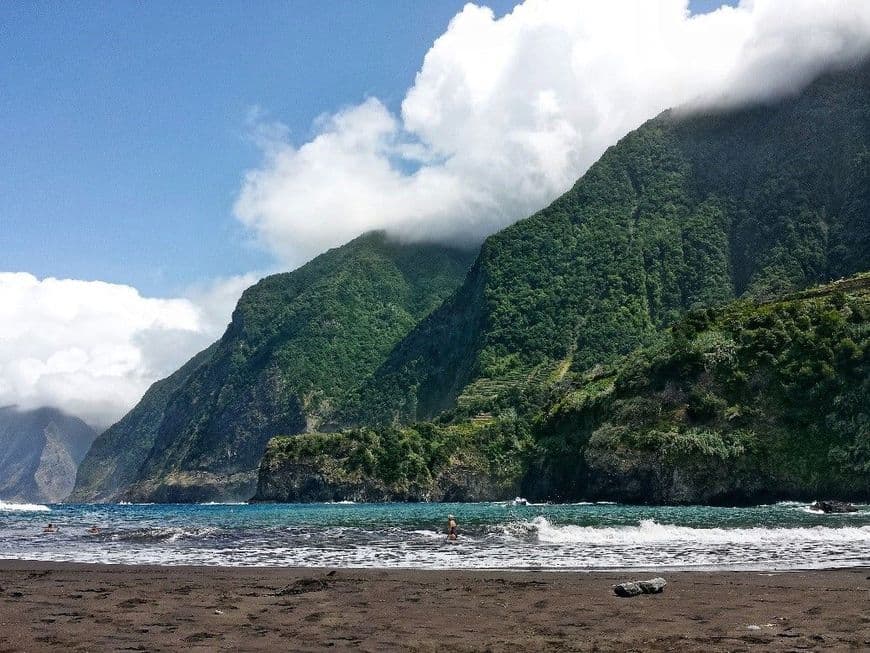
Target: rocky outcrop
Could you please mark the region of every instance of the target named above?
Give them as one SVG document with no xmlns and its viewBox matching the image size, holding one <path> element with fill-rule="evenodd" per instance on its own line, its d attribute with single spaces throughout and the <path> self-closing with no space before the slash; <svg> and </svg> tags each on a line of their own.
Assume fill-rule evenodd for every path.
<svg viewBox="0 0 870 653">
<path fill-rule="evenodd" d="M 811 507 L 812 509 L 821 511 L 825 513 L 840 514 L 857 512 L 858 508 L 850 503 L 840 501 L 825 500 L 814 502 Z"/>
<path fill-rule="evenodd" d="M 284 461 L 270 462 L 268 452 L 261 467 L 256 494 L 252 500 L 256 502 L 305 503 L 350 501 L 359 502 L 474 502 L 504 500 L 517 495 L 518 483 L 500 482 L 479 470 L 458 464 L 446 467 L 429 483 L 396 487 L 374 478 L 364 476 L 314 462 Z"/>
<path fill-rule="evenodd" d="M 81 420 L 51 408 L 22 411 L 12 407 L 0 408 L 0 500 L 45 503 L 57 503 L 65 500 L 73 488 L 78 466 L 96 436 L 95 431 Z"/>
</svg>

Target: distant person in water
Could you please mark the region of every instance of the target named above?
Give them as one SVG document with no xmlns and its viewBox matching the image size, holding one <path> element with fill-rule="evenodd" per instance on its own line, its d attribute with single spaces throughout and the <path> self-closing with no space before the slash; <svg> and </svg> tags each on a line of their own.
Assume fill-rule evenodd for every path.
<svg viewBox="0 0 870 653">
<path fill-rule="evenodd" d="M 95 525 L 93 525 L 88 531 L 88 533 L 93 535 L 100 534 L 101 531 L 99 527 Z"/>
<path fill-rule="evenodd" d="M 457 539 L 457 526 L 454 515 L 450 514 L 452 515 L 448 515 L 448 540 L 452 541 Z"/>
<path fill-rule="evenodd" d="M 48 523 L 43 529 L 44 534 L 45 533 L 54 533 L 58 530 L 52 523 Z"/>
</svg>

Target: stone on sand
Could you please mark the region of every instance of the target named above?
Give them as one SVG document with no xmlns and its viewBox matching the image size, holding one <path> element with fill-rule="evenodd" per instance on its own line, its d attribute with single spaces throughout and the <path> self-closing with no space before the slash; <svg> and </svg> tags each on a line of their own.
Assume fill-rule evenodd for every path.
<svg viewBox="0 0 870 653">
<path fill-rule="evenodd" d="M 656 594 L 662 592 L 667 583 L 662 577 L 657 577 L 646 581 L 628 582 L 621 583 L 613 586 L 614 593 L 622 597 L 627 597 L 636 596 L 642 594 Z"/>
</svg>

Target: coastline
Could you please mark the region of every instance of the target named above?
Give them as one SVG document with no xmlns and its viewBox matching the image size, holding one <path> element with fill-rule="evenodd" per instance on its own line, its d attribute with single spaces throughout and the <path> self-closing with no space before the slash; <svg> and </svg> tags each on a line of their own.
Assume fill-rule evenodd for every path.
<svg viewBox="0 0 870 653">
<path fill-rule="evenodd" d="M 470 650 L 702 650 L 706 651 L 823 649 L 858 650 L 870 648 L 870 567 L 776 572 L 718 571 L 617 572 L 613 571 L 537 571 L 352 569 L 144 566 L 0 560 L 0 651 L 80 649 L 215 650 Z M 662 574 L 669 583 L 663 594 L 620 599 L 611 592 L 612 583 Z"/>
</svg>

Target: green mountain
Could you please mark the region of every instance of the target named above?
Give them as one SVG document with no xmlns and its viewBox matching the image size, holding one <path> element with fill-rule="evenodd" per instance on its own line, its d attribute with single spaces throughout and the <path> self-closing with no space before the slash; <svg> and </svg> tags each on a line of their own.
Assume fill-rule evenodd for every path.
<svg viewBox="0 0 870 653">
<path fill-rule="evenodd" d="M 731 321 L 749 320 L 759 303 L 821 282 L 870 269 L 870 65 L 822 76 L 798 95 L 751 108 L 697 113 L 666 111 L 613 145 L 567 193 L 543 210 L 486 240 L 462 287 L 395 346 L 384 363 L 339 408 L 341 421 L 358 429 L 273 440 L 261 465 L 257 500 L 389 499 L 418 500 L 507 498 L 521 491 L 537 498 L 615 498 L 669 502 L 745 500 L 765 495 L 760 483 L 769 483 L 770 497 L 821 493 L 863 497 L 867 476 L 856 476 L 868 437 L 861 407 L 867 403 L 866 385 L 850 386 L 861 370 L 832 357 L 852 342 L 860 359 L 867 333 L 861 299 L 843 311 L 844 326 L 828 341 L 822 331 L 806 335 L 805 352 L 793 347 L 779 367 L 767 368 Z M 736 342 L 736 376 L 747 375 L 745 388 L 733 380 L 710 380 L 710 371 L 674 367 L 676 379 L 641 370 L 646 398 L 620 394 L 625 355 L 689 357 L 688 334 L 662 353 L 668 326 L 702 308 L 722 306 L 740 297 L 744 301 L 729 313 L 708 315 L 710 334 L 691 336 Z M 681 447 L 708 447 L 746 463 L 746 487 L 730 484 L 731 466 L 717 463 L 718 483 L 702 489 L 703 457 L 690 483 L 683 467 L 659 465 L 659 427 Z M 779 375 L 777 383 L 819 383 L 827 391 L 799 418 L 804 395 L 781 396 L 756 374 Z M 642 423 L 647 434 L 646 463 L 674 477 L 641 476 L 642 462 L 622 462 L 620 446 L 635 453 L 645 446 L 630 439 Z M 660 383 L 685 384 L 648 424 L 630 416 L 636 403 L 651 411 L 662 402 Z M 834 318 L 825 306 L 807 305 L 806 329 Z M 787 347 L 776 324 L 758 330 L 758 336 Z M 840 425 L 824 436 L 823 423 L 806 421 L 817 415 Z M 833 460 L 854 461 L 841 474 L 830 473 Z M 588 396 L 597 399 L 589 409 L 567 409 Z M 725 424 L 746 427 L 738 443 Z M 781 304 L 759 304 L 759 316 Z M 712 401 L 707 415 L 694 402 Z"/>
<path fill-rule="evenodd" d="M 248 499 L 255 490 L 257 466 L 270 437 L 329 427 L 336 406 L 349 391 L 381 365 L 392 347 L 461 283 L 476 252 L 430 244 L 403 244 L 390 240 L 382 233 L 370 233 L 320 256 L 291 273 L 269 276 L 244 292 L 223 337 L 173 375 L 155 384 L 129 414 L 99 437 L 80 470 L 73 498 L 80 501 L 109 500 L 192 501 Z"/>
<path fill-rule="evenodd" d="M 460 416 L 511 409 L 518 389 L 547 366 L 561 375 L 608 363 L 653 340 L 658 332 L 692 308 L 716 305 L 736 297 L 768 297 L 870 268 L 870 66 L 823 76 L 797 96 L 753 108 L 688 115 L 668 110 L 613 145 L 569 191 L 547 208 L 487 239 L 463 287 L 402 340 L 344 411 L 344 420 L 350 424 L 405 423 L 432 418 L 448 408 Z"/>
<path fill-rule="evenodd" d="M 46 503 L 56 503 L 65 500 L 72 489 L 76 476 L 76 469 L 96 436 L 92 428 L 79 419 L 65 414 L 53 408 L 42 408 L 31 410 L 20 410 L 14 407 L 0 407 L 0 499 L 9 501 Z"/>
<path fill-rule="evenodd" d="M 694 310 L 659 337 L 658 343 L 581 375 L 545 376 L 529 381 L 516 403 L 526 408 L 525 417 L 507 414 L 399 427 L 362 428 L 336 433 L 278 437 L 270 442 L 260 470 L 257 500 L 297 501 L 472 500 L 508 499 L 519 494 L 538 500 L 605 500 L 661 504 L 684 503 L 728 504 L 825 497 L 870 499 L 870 274 L 865 274 L 772 301 L 738 300 L 721 308 Z"/>
</svg>

